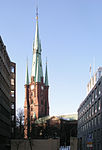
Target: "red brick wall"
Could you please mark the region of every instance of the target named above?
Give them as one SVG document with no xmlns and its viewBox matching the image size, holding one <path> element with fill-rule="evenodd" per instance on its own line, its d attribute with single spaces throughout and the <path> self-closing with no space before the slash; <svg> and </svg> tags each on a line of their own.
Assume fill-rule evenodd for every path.
<svg viewBox="0 0 102 150">
<path fill-rule="evenodd" d="M 49 115 L 49 104 L 48 95 L 48 91 L 49 87 L 46 87 L 44 83 L 43 84 L 43 80 L 42 78 L 41 83 L 35 83 L 33 80 L 33 78 L 31 78 L 31 83 L 29 85 L 29 90 L 27 91 L 27 85 L 25 85 L 25 98 L 24 109 L 25 123 L 26 125 L 27 115 L 27 98 L 28 94 L 27 92 L 29 92 L 29 97 L 30 113 L 30 118 L 31 122 L 34 122 L 34 112 L 36 115 L 36 119 L 38 119 L 40 117 L 44 117 Z M 34 89 L 30 88 L 33 86 L 31 85 L 34 85 Z M 27 134 L 27 132 L 25 129 L 25 134 Z M 43 86 L 43 90 L 42 88 Z M 25 127 L 26 129 L 26 126 Z"/>
</svg>

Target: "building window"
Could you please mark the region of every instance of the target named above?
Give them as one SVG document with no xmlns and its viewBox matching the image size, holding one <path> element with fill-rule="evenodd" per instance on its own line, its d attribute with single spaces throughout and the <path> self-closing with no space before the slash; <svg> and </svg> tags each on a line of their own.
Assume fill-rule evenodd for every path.
<svg viewBox="0 0 102 150">
<path fill-rule="evenodd" d="M 11 79 L 11 85 L 14 85 L 14 79 Z"/>
<path fill-rule="evenodd" d="M 87 110 L 89 107 L 89 103 L 87 98 L 86 107 Z"/>
<path fill-rule="evenodd" d="M 14 97 L 14 91 L 11 91 L 11 96 Z"/>
<path fill-rule="evenodd" d="M 89 102 L 91 107 L 91 97 L 89 97 Z"/>
<path fill-rule="evenodd" d="M 99 100 L 99 105 L 98 110 L 101 110 L 101 100 Z"/>
<path fill-rule="evenodd" d="M 98 92 L 100 96 L 101 93 L 101 83 L 99 83 L 98 86 Z"/>
<path fill-rule="evenodd" d="M 11 104 L 11 109 L 14 109 L 14 104 Z"/>
<path fill-rule="evenodd" d="M 83 123 L 85 120 L 85 114 L 83 117 Z"/>
<path fill-rule="evenodd" d="M 92 93 L 92 102 L 94 102 L 94 93 Z"/>
<path fill-rule="evenodd" d="M 91 117 L 91 109 L 89 109 L 89 117 Z"/>
<path fill-rule="evenodd" d="M 14 115 L 12 115 L 12 121 L 14 121 Z"/>
<path fill-rule="evenodd" d="M 97 104 L 96 102 L 94 106 L 95 108 L 95 113 L 97 113 Z"/>
<path fill-rule="evenodd" d="M 89 109 L 87 112 L 87 119 L 89 119 Z"/>
<path fill-rule="evenodd" d="M 97 97 L 97 89 L 95 89 L 95 100 Z"/>
<path fill-rule="evenodd" d="M 97 103 L 98 112 L 101 108 L 101 103 L 100 98 Z"/>
<path fill-rule="evenodd" d="M 33 111 L 33 107 L 31 107 L 31 111 Z"/>
<path fill-rule="evenodd" d="M 92 106 L 92 115 L 94 115 L 94 106 Z"/>
</svg>

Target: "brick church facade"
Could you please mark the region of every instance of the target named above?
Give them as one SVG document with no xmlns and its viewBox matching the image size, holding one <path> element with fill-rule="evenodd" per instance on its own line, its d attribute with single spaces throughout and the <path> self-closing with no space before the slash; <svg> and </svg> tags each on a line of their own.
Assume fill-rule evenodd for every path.
<svg viewBox="0 0 102 150">
<path fill-rule="evenodd" d="M 33 120 L 37 119 L 41 117 L 44 117 L 49 115 L 49 105 L 48 92 L 49 88 L 48 81 L 47 64 L 47 61 L 46 64 L 45 78 L 44 80 L 42 66 L 41 53 L 42 51 L 41 46 L 41 42 L 39 38 L 38 18 L 38 12 L 36 15 L 36 26 L 35 37 L 35 41 L 33 43 L 33 57 L 32 66 L 31 77 L 31 81 L 29 82 L 28 66 L 28 62 L 26 68 L 25 90 L 25 94 L 24 111 L 24 125 L 25 131 L 24 129 L 25 138 L 28 138 L 31 130 L 31 124 L 35 121 Z"/>
</svg>

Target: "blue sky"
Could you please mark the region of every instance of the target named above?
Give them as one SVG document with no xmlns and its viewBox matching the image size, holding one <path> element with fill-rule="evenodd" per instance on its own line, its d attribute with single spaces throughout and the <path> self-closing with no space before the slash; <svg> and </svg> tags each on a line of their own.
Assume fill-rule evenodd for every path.
<svg viewBox="0 0 102 150">
<path fill-rule="evenodd" d="M 43 70 L 45 73 L 45 67 L 46 55 L 48 60 L 48 69 L 50 89 L 49 91 L 50 111 L 50 115 L 56 115 L 63 114 L 76 113 L 79 106 L 82 101 L 86 95 L 86 86 L 89 80 L 89 67 L 91 63 L 93 66 L 93 59 L 95 56 L 95 69 L 102 65 L 102 4 L 102 0 L 61 0 L 39 0 L 39 23 L 40 37 L 42 45 L 42 52 Z M 31 74 L 32 56 L 32 49 L 35 31 L 35 22 L 36 24 L 35 15 L 35 11 L 36 7 L 35 4 L 35 0 L 9 0 L 11 1 L 4 0 L 0 0 L 0 34 L 7 48 L 8 53 L 12 61 L 16 62 L 17 66 L 17 108 L 23 107 L 24 103 L 24 87 L 26 66 L 26 62 L 27 56 L 29 61 L 29 74 Z"/>
</svg>

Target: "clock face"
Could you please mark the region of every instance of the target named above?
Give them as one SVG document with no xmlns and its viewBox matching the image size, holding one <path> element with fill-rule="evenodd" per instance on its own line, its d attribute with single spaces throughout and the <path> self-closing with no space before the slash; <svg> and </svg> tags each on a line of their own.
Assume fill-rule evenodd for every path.
<svg viewBox="0 0 102 150">
<path fill-rule="evenodd" d="M 42 91 L 44 88 L 42 85 L 41 87 Z"/>
<path fill-rule="evenodd" d="M 31 85 L 31 90 L 33 90 L 34 89 L 34 85 Z"/>
</svg>

